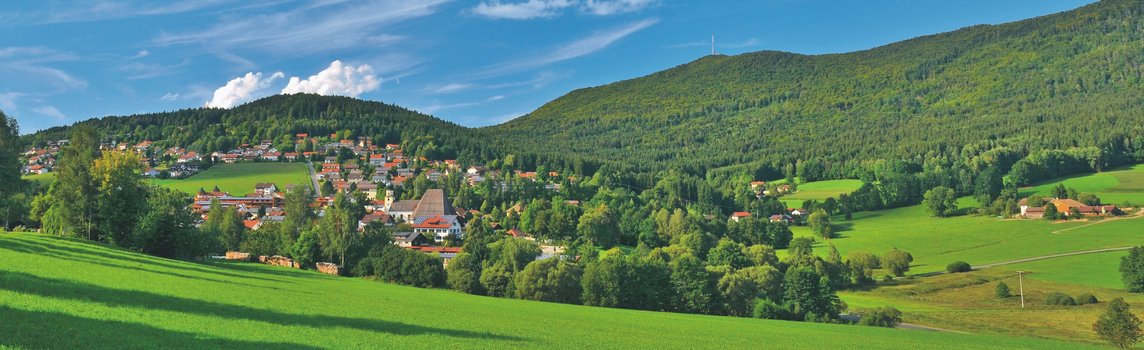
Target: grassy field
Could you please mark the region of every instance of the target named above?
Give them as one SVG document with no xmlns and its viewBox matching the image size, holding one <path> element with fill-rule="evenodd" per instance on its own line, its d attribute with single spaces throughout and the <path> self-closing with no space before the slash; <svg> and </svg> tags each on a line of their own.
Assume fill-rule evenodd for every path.
<svg viewBox="0 0 1144 350">
<path fill-rule="evenodd" d="M 1022 270 L 1030 273 L 1029 278 L 1060 283 L 1109 289 L 1125 289 L 1119 270 L 1120 259 L 1128 255 L 1128 251 L 1104 252 L 1103 253 L 1079 255 L 1008 265 L 1004 267 L 1011 270 Z"/>
<path fill-rule="evenodd" d="M 1074 272 L 1055 272 L 1059 268 L 1066 268 L 1074 264 L 1084 264 L 1094 260 L 1105 266 L 1110 258 L 1116 258 L 1119 253 L 1103 253 L 1050 260 L 994 268 L 960 274 L 948 274 L 931 277 L 900 280 L 871 290 L 841 292 L 840 297 L 853 309 L 893 306 L 903 311 L 905 322 L 978 334 L 1013 335 L 1088 342 L 1099 344 L 1103 343 L 1092 330 L 1092 325 L 1113 297 L 1122 297 L 1131 304 L 1133 312 L 1139 315 L 1144 311 L 1144 295 L 1124 292 L 1119 285 L 1108 288 L 1084 284 L 1108 284 L 1108 266 L 1082 267 Z M 1094 305 L 1072 306 L 1049 306 L 1044 303 L 1045 296 L 1052 292 L 1062 292 L 1075 297 L 1083 292 L 1095 295 L 1101 302 Z M 1001 299 L 993 294 L 998 282 L 1003 282 L 1011 287 L 1013 297 Z M 1022 309 L 1017 296 L 1022 283 L 1018 281 L 1016 270 L 1026 271 L 1023 283 L 1026 296 L 1026 307 Z M 1093 271 L 1104 277 L 1092 278 L 1080 276 L 1081 271 Z"/>
<path fill-rule="evenodd" d="M 21 348 L 104 348 L 127 349 L 176 348 L 253 348 L 276 349 L 382 348 L 758 348 L 808 349 L 813 348 L 860 349 L 1084 349 L 1089 345 L 1028 338 L 901 330 L 610 309 L 481 297 L 440 290 L 427 290 L 246 263 L 197 264 L 150 257 L 87 243 L 32 234 L 0 234 L 0 320 L 0 345 Z"/>
<path fill-rule="evenodd" d="M 850 193 L 861 187 L 863 181 L 857 180 L 829 180 L 827 181 L 822 181 L 799 184 L 796 192 L 779 198 L 790 208 L 801 208 L 803 201 L 812 199 L 821 201 L 831 197 L 836 198 L 841 194 Z"/>
<path fill-rule="evenodd" d="M 1019 191 L 1023 197 L 1034 194 L 1049 195 L 1052 188 L 1061 183 L 1067 188 L 1074 188 L 1081 193 L 1095 193 L 1104 203 L 1118 205 L 1128 202 L 1138 205 L 1144 204 L 1144 163 L 1130 167 L 1120 168 L 1115 170 L 1092 174 L 1079 175 L 1050 180 L 1036 186 L 1023 188 Z"/>
<path fill-rule="evenodd" d="M 1061 253 L 1093 249 L 1130 246 L 1144 244 L 1144 217 L 1088 222 L 1053 223 L 1042 220 L 1001 219 L 992 217 L 970 216 L 939 218 L 931 217 L 921 205 L 880 211 L 855 213 L 853 221 L 846 221 L 836 216 L 835 223 L 838 237 L 827 241 L 819 239 L 818 252 L 824 255 L 828 244 L 833 244 L 843 255 L 852 250 L 862 250 L 878 254 L 894 248 L 906 250 L 916 257 L 910 273 L 943 271 L 946 265 L 955 261 L 964 261 L 977 265 Z M 814 236 L 808 227 L 791 227 L 796 236 Z"/>
<path fill-rule="evenodd" d="M 45 174 L 30 175 L 24 176 L 23 175 L 22 179 L 36 182 L 42 185 L 46 186 L 50 184 L 56 180 L 57 174 L 53 172 Z"/>
<path fill-rule="evenodd" d="M 216 165 L 205 171 L 189 178 L 180 180 L 153 180 L 154 184 L 192 194 L 203 188 L 209 191 L 216 185 L 223 191 L 236 195 L 253 193 L 255 184 L 264 182 L 273 183 L 283 189 L 290 184 L 309 186 L 311 183 L 306 165 L 301 163 L 240 163 L 238 164 L 222 164 Z"/>
</svg>

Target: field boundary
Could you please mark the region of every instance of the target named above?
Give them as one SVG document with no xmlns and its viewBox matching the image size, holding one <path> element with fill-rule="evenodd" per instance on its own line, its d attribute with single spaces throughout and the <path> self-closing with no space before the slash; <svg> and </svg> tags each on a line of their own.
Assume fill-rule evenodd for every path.
<svg viewBox="0 0 1144 350">
<path fill-rule="evenodd" d="M 1045 260 L 1063 257 L 1088 254 L 1103 253 L 1108 252 L 1123 251 L 1132 249 L 1134 247 L 1128 246 L 1130 247 L 1123 247 L 1107 248 L 1072 252 L 1048 255 L 1026 258 L 1012 260 L 988 264 L 973 266 L 972 269 L 984 269 L 1001 266 L 1021 263 L 1034 261 Z"/>
</svg>

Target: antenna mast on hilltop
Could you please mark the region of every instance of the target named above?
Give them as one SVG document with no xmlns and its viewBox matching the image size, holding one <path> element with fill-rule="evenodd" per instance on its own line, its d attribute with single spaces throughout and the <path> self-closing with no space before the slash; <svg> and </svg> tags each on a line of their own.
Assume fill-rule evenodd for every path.
<svg viewBox="0 0 1144 350">
<path fill-rule="evenodd" d="M 716 55 L 715 44 L 715 37 L 712 33 L 711 40 L 711 55 Z"/>
</svg>

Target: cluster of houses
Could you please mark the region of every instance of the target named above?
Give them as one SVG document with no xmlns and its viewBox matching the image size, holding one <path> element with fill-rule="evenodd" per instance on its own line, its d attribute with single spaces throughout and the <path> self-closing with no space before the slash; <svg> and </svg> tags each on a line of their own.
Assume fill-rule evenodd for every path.
<svg viewBox="0 0 1144 350">
<path fill-rule="evenodd" d="M 788 208 L 784 213 L 771 215 L 767 219 L 769 222 L 791 224 L 797 221 L 804 221 L 810 214 L 807 210 L 799 208 Z M 754 213 L 742 211 L 732 213 L 728 219 L 729 221 L 738 222 L 743 219 L 754 217 Z"/>
<path fill-rule="evenodd" d="M 1057 213 L 1071 219 L 1076 219 L 1071 216 L 1078 214 L 1083 217 L 1102 216 L 1116 215 L 1120 212 L 1119 208 L 1113 205 L 1088 205 L 1074 199 L 1062 198 L 1056 198 L 1046 201 L 1045 206 L 1030 206 L 1028 198 L 1024 198 L 1018 202 L 1021 218 L 1038 219 L 1044 218 L 1045 213 L 1047 206 L 1053 206 Z"/>
<path fill-rule="evenodd" d="M 51 172 L 56 163 L 58 154 L 61 146 L 66 145 L 67 140 L 48 142 L 47 147 L 35 147 L 25 151 L 23 155 L 25 159 L 24 164 L 21 171 L 23 175 L 32 175 L 45 174 Z"/>
</svg>

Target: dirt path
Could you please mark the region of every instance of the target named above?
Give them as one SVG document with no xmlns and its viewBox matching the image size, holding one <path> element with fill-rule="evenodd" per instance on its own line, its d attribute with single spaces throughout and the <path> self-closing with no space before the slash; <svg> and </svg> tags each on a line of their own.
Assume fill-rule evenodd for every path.
<svg viewBox="0 0 1144 350">
<path fill-rule="evenodd" d="M 316 196 L 320 197 L 320 187 L 318 179 L 315 170 L 311 161 L 307 161 L 306 163 L 313 188 L 312 189 L 312 194 Z"/>
<path fill-rule="evenodd" d="M 1012 260 L 988 264 L 973 266 L 972 269 L 981 269 L 1013 264 L 1042 260 L 1071 256 L 1087 254 L 1099 253 L 1128 250 L 1133 247 L 1122 247 L 1098 249 L 1072 252 L 1048 255 L 1026 258 Z"/>
</svg>

